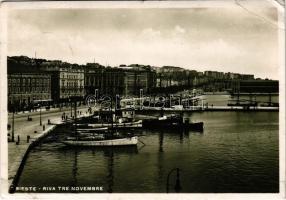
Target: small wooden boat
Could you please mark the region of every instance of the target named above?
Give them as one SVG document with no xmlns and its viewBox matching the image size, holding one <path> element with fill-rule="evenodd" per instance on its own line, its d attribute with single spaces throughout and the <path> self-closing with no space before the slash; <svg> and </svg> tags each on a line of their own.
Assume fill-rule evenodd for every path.
<svg viewBox="0 0 286 200">
<path fill-rule="evenodd" d="M 76 130 L 79 132 L 103 132 L 108 130 L 108 127 L 104 127 L 102 128 L 80 128 Z"/>
<path fill-rule="evenodd" d="M 101 133 L 87 132 L 79 132 L 78 130 L 78 136 L 104 136 L 105 133 Z"/>
<path fill-rule="evenodd" d="M 137 145 L 138 141 L 138 137 L 136 136 L 132 136 L 134 137 L 115 138 L 111 139 L 101 139 L 103 140 L 97 139 L 87 139 L 89 138 L 81 139 L 77 140 L 77 139 L 66 140 L 61 143 L 63 143 L 70 146 L 84 146 L 88 147 L 105 146 L 126 146 Z"/>
<path fill-rule="evenodd" d="M 142 126 L 142 120 L 137 120 L 139 121 L 131 122 L 116 123 L 110 124 L 112 123 L 101 123 L 85 124 L 77 124 L 78 127 L 85 127 L 94 128 L 94 130 L 98 129 L 102 129 L 103 130 L 107 128 L 141 128 Z"/>
</svg>

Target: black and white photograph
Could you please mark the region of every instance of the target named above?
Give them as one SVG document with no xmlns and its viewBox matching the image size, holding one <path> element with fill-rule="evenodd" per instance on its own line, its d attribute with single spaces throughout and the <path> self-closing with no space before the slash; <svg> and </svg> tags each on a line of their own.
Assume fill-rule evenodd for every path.
<svg viewBox="0 0 286 200">
<path fill-rule="evenodd" d="M 6 180 L 4 191 L 8 197 L 36 193 L 49 195 L 82 193 L 91 195 L 98 194 L 183 194 L 187 195 L 198 194 L 204 195 L 217 194 L 270 194 L 282 198 L 285 186 L 285 127 L 285 58 L 283 53 L 285 48 L 284 1 L 237 0 L 233 1 L 147 2 L 73 2 L 28 4 L 24 2 L 2 2 L 2 29 L 3 37 L 1 61 L 1 179 Z"/>
</svg>

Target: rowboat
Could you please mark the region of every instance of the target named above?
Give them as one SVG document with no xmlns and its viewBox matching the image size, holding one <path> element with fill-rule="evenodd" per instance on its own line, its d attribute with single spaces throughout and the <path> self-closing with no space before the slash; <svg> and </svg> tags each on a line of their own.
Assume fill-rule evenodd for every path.
<svg viewBox="0 0 286 200">
<path fill-rule="evenodd" d="M 97 139 L 87 139 L 87 138 L 83 140 L 79 139 L 79 140 L 74 139 L 70 140 L 66 140 L 61 143 L 63 143 L 70 146 L 83 146 L 87 147 L 106 146 L 128 146 L 137 145 L 138 141 L 138 137 L 136 136 L 132 136 L 134 137 L 128 137 L 120 138 L 114 139 L 116 138 L 110 139 L 101 139 L 103 140 Z"/>
<path fill-rule="evenodd" d="M 139 121 L 131 122 L 116 123 L 110 124 L 112 123 L 102 123 L 86 124 L 77 124 L 78 128 L 79 127 L 85 126 L 95 128 L 97 129 L 104 128 L 102 129 L 107 128 L 141 128 L 142 126 L 142 120 L 137 120 Z"/>
</svg>

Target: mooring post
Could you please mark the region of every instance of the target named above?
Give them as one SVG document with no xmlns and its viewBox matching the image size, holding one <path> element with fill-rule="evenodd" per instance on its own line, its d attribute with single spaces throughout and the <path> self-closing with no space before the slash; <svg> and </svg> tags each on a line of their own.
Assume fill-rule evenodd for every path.
<svg viewBox="0 0 286 200">
<path fill-rule="evenodd" d="M 177 169 L 176 182 L 175 187 L 176 188 L 174 188 L 177 193 L 179 193 L 182 189 L 180 182 L 180 176 L 179 171 L 180 171 L 178 167 Z"/>
<path fill-rule="evenodd" d="M 27 135 L 27 143 L 29 143 L 30 137 L 30 135 Z"/>
<path fill-rule="evenodd" d="M 20 136 L 18 134 L 17 139 L 16 145 L 19 145 L 20 141 Z"/>
<path fill-rule="evenodd" d="M 14 125 L 15 127 L 14 116 L 15 112 L 15 108 L 13 108 L 12 121 L 12 139 L 11 139 L 13 143 L 14 141 L 14 136 L 15 130 L 14 132 L 15 128 Z"/>
</svg>

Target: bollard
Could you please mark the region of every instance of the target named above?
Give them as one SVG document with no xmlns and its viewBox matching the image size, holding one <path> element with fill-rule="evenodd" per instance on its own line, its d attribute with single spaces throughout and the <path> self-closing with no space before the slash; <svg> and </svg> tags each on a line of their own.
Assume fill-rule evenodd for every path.
<svg viewBox="0 0 286 200">
<path fill-rule="evenodd" d="M 189 120 L 190 119 L 186 118 L 184 123 L 186 124 L 184 125 L 188 125 L 189 124 Z"/>
<path fill-rule="evenodd" d="M 9 193 L 11 194 L 15 193 L 16 188 L 13 183 L 12 183 L 9 188 Z"/>
<path fill-rule="evenodd" d="M 49 126 L 51 123 L 49 118 L 48 121 Z"/>
<path fill-rule="evenodd" d="M 29 143 L 30 137 L 30 135 L 27 135 L 27 143 Z"/>
<path fill-rule="evenodd" d="M 20 141 L 20 136 L 18 134 L 17 139 L 16 145 L 19 145 Z"/>
<path fill-rule="evenodd" d="M 43 132 L 45 129 L 45 125 L 43 125 Z"/>
</svg>

